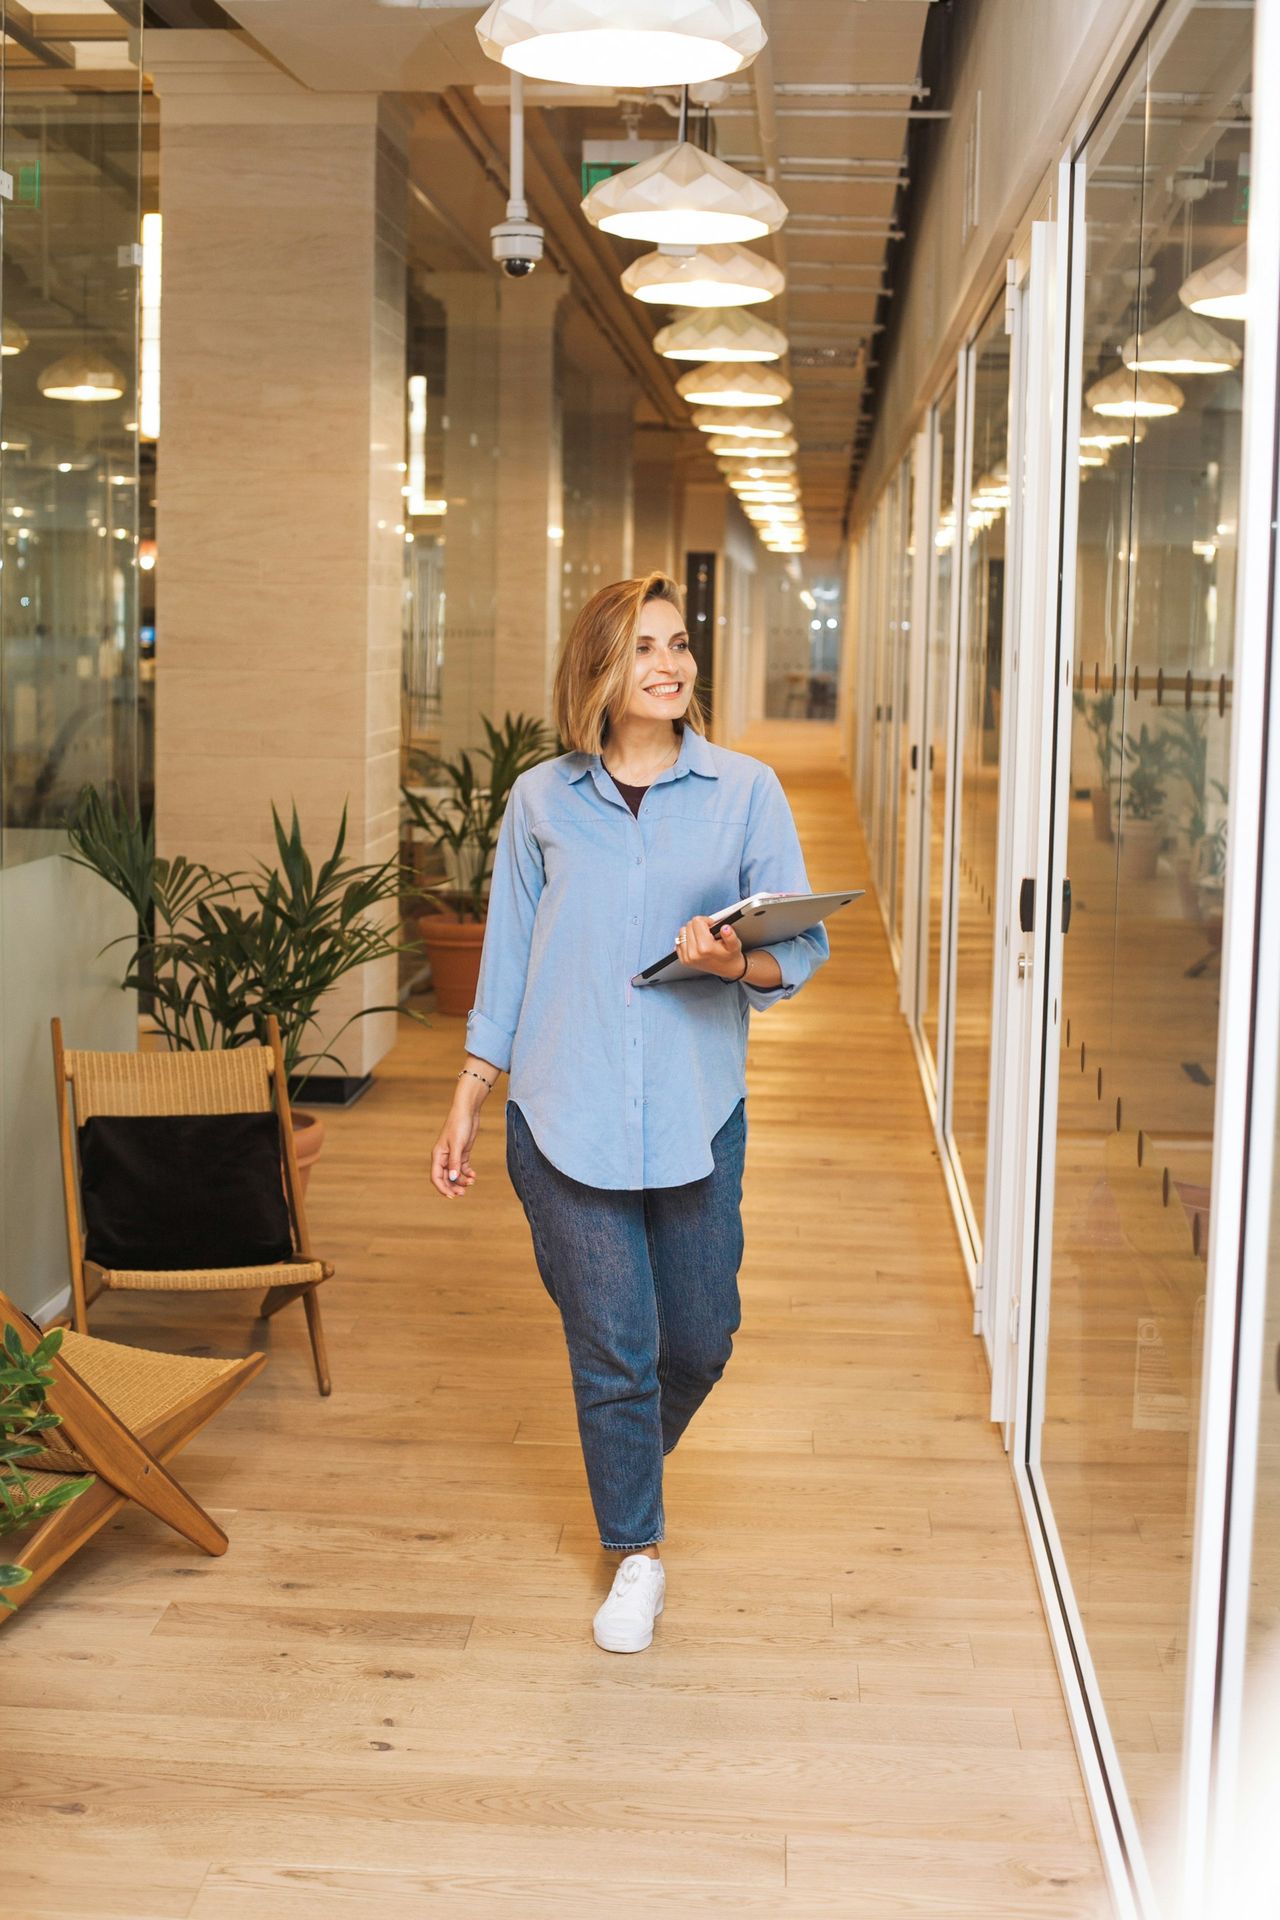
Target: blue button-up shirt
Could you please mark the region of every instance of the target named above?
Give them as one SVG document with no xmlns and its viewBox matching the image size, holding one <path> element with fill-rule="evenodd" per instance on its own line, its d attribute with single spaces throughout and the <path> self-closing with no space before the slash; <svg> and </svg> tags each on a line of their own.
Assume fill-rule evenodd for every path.
<svg viewBox="0 0 1280 1920">
<path fill-rule="evenodd" d="M 596 753 L 574 752 L 534 765 L 514 782 L 497 843 L 477 993 L 466 1026 L 468 1051 L 510 1074 L 508 1097 L 520 1107 L 545 1158 L 580 1183 L 612 1189 L 678 1186 L 706 1176 L 714 1167 L 711 1140 L 743 1095 L 750 1012 L 794 995 L 830 953 L 823 924 L 772 946 L 784 983 L 770 990 L 709 976 L 633 989 L 631 977 L 672 948 L 678 927 L 755 892 L 811 891 L 791 810 L 776 773 L 766 763 L 715 744 L 685 725 L 677 762 L 655 777 L 634 817 Z"/>
</svg>

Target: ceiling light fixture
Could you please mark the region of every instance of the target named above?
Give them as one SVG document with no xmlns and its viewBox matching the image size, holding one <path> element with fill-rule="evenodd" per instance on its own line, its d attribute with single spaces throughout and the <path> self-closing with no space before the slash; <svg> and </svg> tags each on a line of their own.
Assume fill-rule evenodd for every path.
<svg viewBox="0 0 1280 1920">
<path fill-rule="evenodd" d="M 45 398 L 84 402 L 105 402 L 121 398 L 125 391 L 125 377 L 105 358 L 95 353 L 76 351 L 51 364 L 38 376 L 37 387 Z"/>
<path fill-rule="evenodd" d="M 1137 419 L 1123 429 L 1109 429 L 1087 413 L 1082 418 L 1078 442 L 1079 447 L 1105 451 L 1142 440 L 1146 433 L 1145 423 Z"/>
<path fill-rule="evenodd" d="M 739 245 L 722 245 L 680 250 L 661 249 L 641 256 L 627 267 L 620 279 L 623 290 L 644 303 L 703 309 L 733 308 L 764 303 L 776 297 L 785 289 L 785 276 L 775 264 Z"/>
<path fill-rule="evenodd" d="M 1159 373 L 1117 371 L 1091 386 L 1085 395 L 1086 403 L 1093 412 L 1107 418 L 1141 419 L 1167 417 L 1177 413 L 1184 404 L 1184 393 L 1172 380 Z"/>
<path fill-rule="evenodd" d="M 756 439 L 761 438 L 778 439 L 790 437 L 794 428 L 788 415 L 757 409 L 738 410 L 726 408 L 697 408 L 692 415 L 692 424 L 702 432 L 731 437 Z"/>
<path fill-rule="evenodd" d="M 1248 312 L 1247 245 L 1241 243 L 1187 276 L 1179 290 L 1179 297 L 1185 307 L 1198 314 L 1217 319 L 1245 320 Z"/>
<path fill-rule="evenodd" d="M 617 0 L 494 0 L 475 28 L 486 56 L 531 78 L 568 84 L 633 90 L 696 83 L 738 73 L 748 66 L 766 44 L 767 34 L 750 0 L 627 0 L 624 6 Z"/>
<path fill-rule="evenodd" d="M 29 345 L 29 337 L 24 328 L 12 319 L 4 318 L 0 339 L 0 353 L 6 357 L 20 353 Z"/>
<path fill-rule="evenodd" d="M 1241 348 L 1235 342 L 1196 313 L 1180 308 L 1149 331 L 1132 334 L 1120 350 L 1123 364 L 1132 370 L 1160 374 L 1215 374 L 1233 370 L 1242 360 Z"/>
<path fill-rule="evenodd" d="M 708 443 L 709 451 L 720 460 L 753 460 L 788 457 L 795 454 L 798 443 L 792 436 L 779 440 L 762 439 L 758 442 L 729 438 L 722 440 L 713 437 Z"/>
<path fill-rule="evenodd" d="M 787 218 L 787 207 L 773 187 L 736 170 L 685 140 L 646 161 L 598 182 L 582 201 L 582 211 L 592 224 L 619 237 L 648 241 L 656 245 L 703 245 L 743 242 L 778 230 Z"/>
<path fill-rule="evenodd" d="M 764 363 L 779 360 L 787 351 L 787 339 L 782 331 L 756 315 L 734 309 L 727 310 L 705 309 L 689 313 L 658 331 L 653 342 L 655 351 L 668 359 L 706 363 Z"/>
<path fill-rule="evenodd" d="M 687 402 L 700 407 L 753 408 L 776 407 L 791 399 L 792 385 L 773 366 L 748 364 L 734 368 L 719 368 L 708 365 L 692 369 L 677 381 L 676 390 Z"/>
</svg>

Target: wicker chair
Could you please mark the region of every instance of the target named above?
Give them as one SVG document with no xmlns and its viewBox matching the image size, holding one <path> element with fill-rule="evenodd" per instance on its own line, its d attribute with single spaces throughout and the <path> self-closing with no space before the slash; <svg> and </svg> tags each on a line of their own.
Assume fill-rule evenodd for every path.
<svg viewBox="0 0 1280 1920">
<path fill-rule="evenodd" d="M 283 1054 L 275 1016 L 268 1018 L 268 1045 L 206 1051 L 116 1053 L 66 1050 L 59 1019 L 51 1022 L 74 1322 L 80 1334 L 88 1331 L 88 1305 L 102 1290 L 195 1292 L 266 1289 L 259 1313 L 265 1319 L 300 1297 L 306 1314 L 319 1391 L 326 1396 L 332 1389 L 316 1290 L 335 1268 L 313 1256 L 298 1172 Z M 192 1115 L 271 1111 L 273 1093 L 280 1131 L 282 1161 L 295 1250 L 293 1259 L 275 1265 L 187 1270 L 108 1270 L 85 1258 L 74 1128 L 95 1115 Z"/>
<path fill-rule="evenodd" d="M 32 1496 L 47 1491 L 65 1479 L 91 1472 L 98 1477 L 91 1486 L 24 1533 L 6 1536 L 4 1556 L 29 1569 L 31 1579 L 7 1590 L 7 1598 L 20 1610 L 57 1569 L 132 1499 L 210 1555 L 222 1555 L 228 1544 L 226 1534 L 171 1475 L 164 1464 L 266 1365 L 266 1354 L 257 1353 L 238 1359 L 210 1359 L 133 1349 L 67 1330 L 51 1365 L 55 1380 L 45 1403 L 63 1422 L 43 1435 L 44 1452 L 24 1465 Z M 13 1326 L 26 1352 L 37 1346 L 41 1330 L 0 1291 L 0 1330 Z M 0 1626 L 13 1615 L 0 1609 Z"/>
</svg>

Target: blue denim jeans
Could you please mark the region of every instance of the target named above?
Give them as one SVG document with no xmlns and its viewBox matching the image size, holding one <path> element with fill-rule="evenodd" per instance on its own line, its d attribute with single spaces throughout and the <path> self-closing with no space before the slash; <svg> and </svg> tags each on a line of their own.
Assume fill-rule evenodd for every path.
<svg viewBox="0 0 1280 1920">
<path fill-rule="evenodd" d="M 521 1109 L 507 1100 L 507 1170 L 529 1221 L 539 1276 L 561 1315 L 569 1354 L 580 1439 L 602 1546 L 623 1552 L 658 1543 L 664 1537 L 663 1462 L 724 1370 L 741 1317 L 737 1277 L 745 1245 L 740 1210 L 747 1126 L 744 1098 L 712 1139 L 715 1170 L 700 1180 L 670 1188 L 615 1190 L 584 1185 L 563 1173 L 543 1156 Z"/>
</svg>

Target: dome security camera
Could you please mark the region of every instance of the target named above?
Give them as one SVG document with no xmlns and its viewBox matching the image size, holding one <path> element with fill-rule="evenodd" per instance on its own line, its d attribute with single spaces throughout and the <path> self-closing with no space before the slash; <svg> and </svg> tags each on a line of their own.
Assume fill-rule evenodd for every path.
<svg viewBox="0 0 1280 1920">
<path fill-rule="evenodd" d="M 492 256 L 504 274 L 511 278 L 522 278 L 531 274 L 543 257 L 544 230 L 526 218 L 509 218 L 491 229 Z"/>
</svg>

